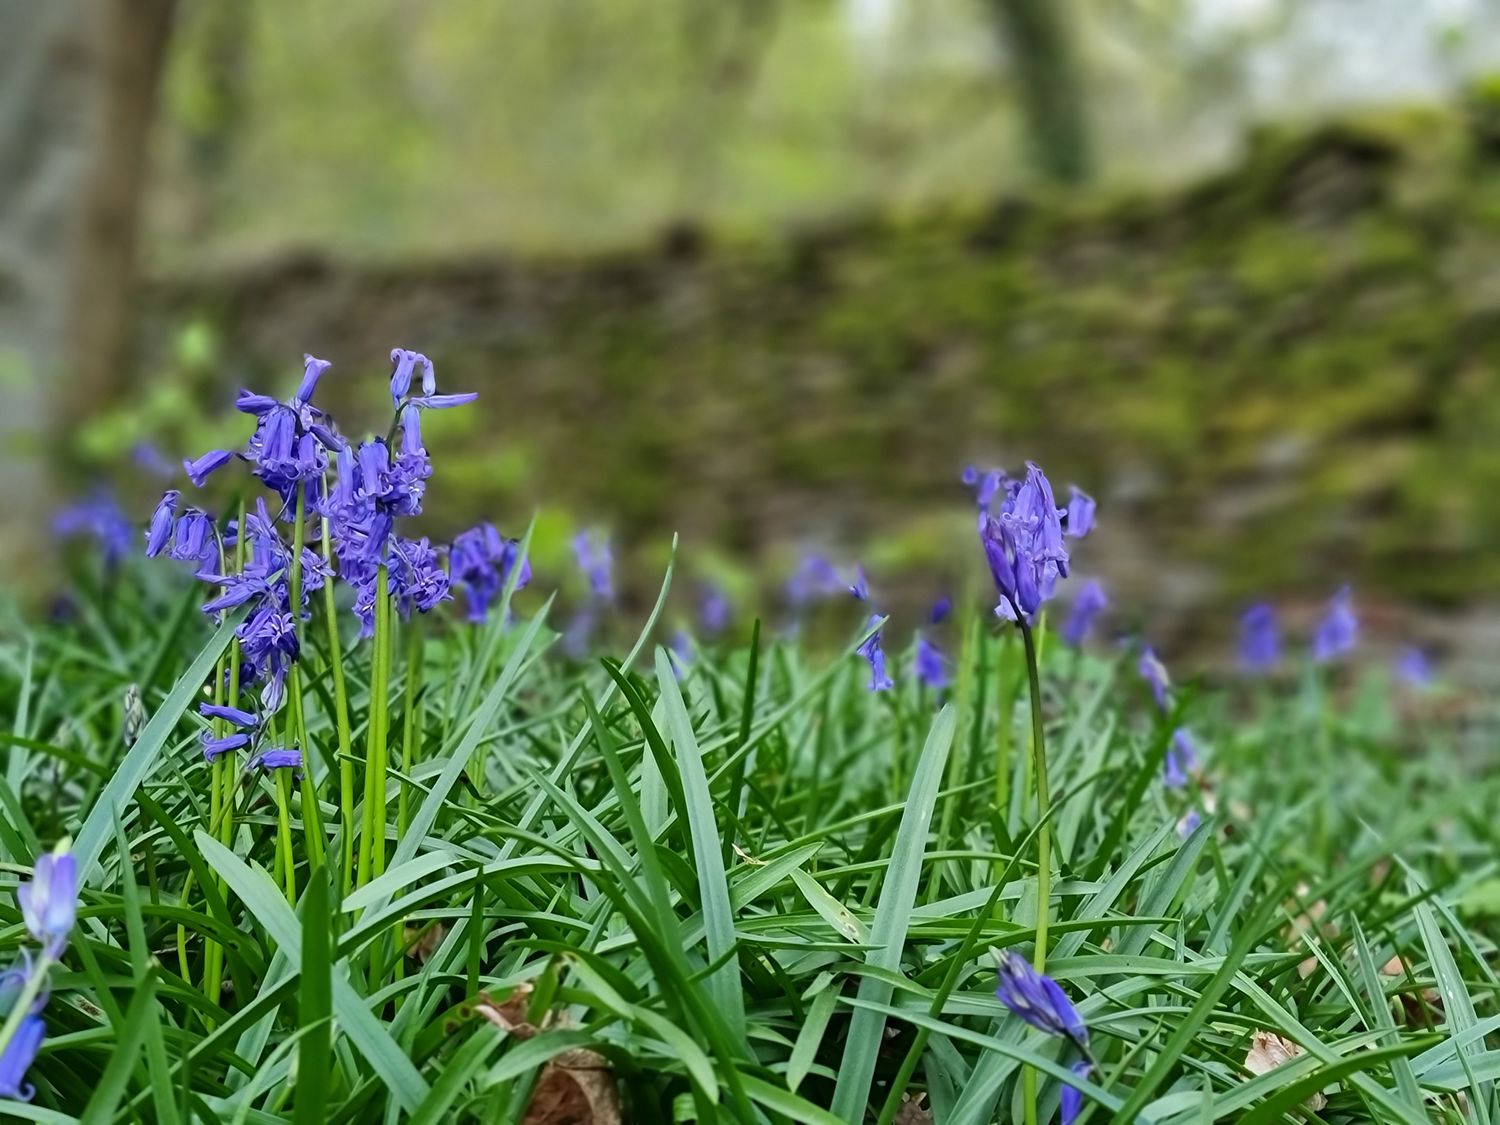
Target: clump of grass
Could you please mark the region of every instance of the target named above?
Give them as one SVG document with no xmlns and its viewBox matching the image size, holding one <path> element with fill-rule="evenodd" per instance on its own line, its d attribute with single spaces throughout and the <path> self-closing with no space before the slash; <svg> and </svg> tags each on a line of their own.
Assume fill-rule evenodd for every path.
<svg viewBox="0 0 1500 1125">
<path fill-rule="evenodd" d="M 955 685 L 940 698 L 909 677 L 875 695 L 854 652 L 819 658 L 784 638 L 702 646 L 684 671 L 654 646 L 661 601 L 619 661 L 571 663 L 553 658 L 548 602 L 480 626 L 436 624 L 389 670 L 394 730 L 421 740 L 420 760 L 387 759 L 386 787 L 405 797 L 401 831 L 388 831 L 384 873 L 347 890 L 326 858 L 342 854 L 337 761 L 307 756 L 314 785 L 286 801 L 292 843 L 282 841 L 274 778 L 234 775 L 232 832 L 214 830 L 214 769 L 198 753 L 192 708 L 211 688 L 229 626 L 207 638 L 175 605 L 185 594 L 151 578 L 117 582 L 110 600 L 83 598 L 71 624 L 15 633 L 3 650 L 6 766 L 0 789 L 0 864 L 20 879 L 59 836 L 74 836 L 82 886 L 78 928 L 52 983 L 48 1037 L 30 1071 L 32 1120 L 519 1120 L 571 1051 L 590 1051 L 624 1120 L 887 1121 L 916 1102 L 940 1122 L 1020 1120 L 1026 1069 L 1035 1073 L 1043 1121 L 1068 1082 L 1083 1089 L 1083 1120 L 1283 1122 L 1312 1116 L 1329 1121 L 1492 1121 L 1495 1105 L 1495 783 L 1439 724 L 1417 729 L 1418 753 L 1397 747 L 1386 701 L 1367 693 L 1179 691 L 1172 715 L 1156 714 L 1126 659 L 1043 646 L 1037 700 L 1053 777 L 1050 974 L 1066 988 L 1088 1024 L 1099 1070 L 1080 1080 L 1057 1042 L 1010 1016 L 994 997 L 996 951 L 1033 948 L 1041 915 L 1029 757 L 994 755 L 1001 734 L 1024 746 L 1030 721 L 1021 638 L 971 622 L 955 650 Z M 357 748 L 371 718 L 372 646 L 311 629 L 302 667 L 309 744 Z M 1203 748 L 1202 773 L 1183 791 L 1160 783 L 1173 729 L 1187 718 Z M 1301 1052 L 1257 1078 L 1244 1065 L 1256 1032 L 1279 1036 Z M 0 895 L 0 945 L 13 955 L 25 938 L 11 895 Z M 127 744 L 123 700 L 134 683 L 148 720 Z M 352 739 L 340 739 L 333 670 L 342 671 Z M 222 988 L 204 994 L 212 950 L 222 951 Z M 1176 826 L 1190 803 L 1203 821 L 1183 839 Z M 296 898 L 274 876 L 285 846 Z M 306 845 L 310 821 L 322 835 L 322 861 Z"/>
</svg>

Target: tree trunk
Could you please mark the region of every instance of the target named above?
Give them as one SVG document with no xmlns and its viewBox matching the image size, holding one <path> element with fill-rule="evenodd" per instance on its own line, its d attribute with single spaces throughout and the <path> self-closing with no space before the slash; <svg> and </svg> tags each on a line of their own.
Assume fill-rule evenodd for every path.
<svg viewBox="0 0 1500 1125">
<path fill-rule="evenodd" d="M 51 510 L 57 498 L 55 471 L 67 460 L 69 429 L 80 413 L 107 401 L 122 345 L 147 133 L 169 20 L 171 0 L 0 0 L 0 186 L 0 474 L 7 498 L 0 506 L 0 581 L 8 592 L 36 590 L 46 582 Z"/>
<path fill-rule="evenodd" d="M 119 375 L 126 348 L 142 197 L 148 163 L 149 140 L 171 23 L 173 0 L 105 0 L 98 45 L 103 92 L 97 136 L 84 191 L 71 292 L 68 330 L 71 376 L 67 403 L 69 417 L 106 407 L 119 395 Z"/>
<path fill-rule="evenodd" d="M 1072 41 L 1068 5 L 1061 0 L 987 0 L 1015 70 L 1023 120 L 1036 165 L 1041 172 L 1056 183 L 1079 183 L 1089 176 L 1091 161 L 1085 106 L 1085 96 Z"/>
</svg>

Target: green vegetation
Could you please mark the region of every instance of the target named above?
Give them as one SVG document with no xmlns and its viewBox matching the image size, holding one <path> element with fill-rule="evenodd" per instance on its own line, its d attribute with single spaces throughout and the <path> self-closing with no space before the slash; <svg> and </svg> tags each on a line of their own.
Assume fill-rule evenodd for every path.
<svg viewBox="0 0 1500 1125">
<path fill-rule="evenodd" d="M 943 1122 L 1020 1121 L 1024 1068 L 1038 1073 L 1042 1121 L 1051 1117 L 1068 1062 L 1056 1043 L 1007 1014 L 994 997 L 994 951 L 1031 945 L 1039 913 L 1025 674 L 1018 638 L 971 617 L 943 641 L 957 657 L 957 686 L 941 701 L 903 674 L 896 692 L 868 694 L 865 665 L 849 653 L 821 661 L 788 640 L 702 651 L 678 682 L 648 615 L 623 662 L 568 664 L 551 652 L 550 604 L 528 589 L 509 624 L 431 626 L 385 670 L 392 748 L 382 798 L 410 812 L 383 874 L 351 894 L 310 856 L 340 856 L 330 653 L 320 624 L 307 630 L 302 662 L 310 785 L 290 797 L 291 845 L 277 831 L 277 791 L 265 773 L 233 780 L 233 833 L 217 840 L 193 706 L 228 639 L 197 624 L 199 593 L 133 567 L 77 602 L 73 622 L 15 636 L 0 651 L 0 711 L 12 717 L 0 794 L 0 868 L 22 874 L 58 837 L 73 835 L 84 887 L 77 929 L 54 983 L 32 1105 L 4 1107 L 37 1121 L 519 1120 L 570 1081 L 602 1100 L 617 1081 L 625 1120 L 837 1122 L 823 1106 L 865 1107 L 888 1123 L 908 1092 Z M 1485 1121 L 1497 1113 L 1495 1052 L 1496 786 L 1431 708 L 1354 669 L 1308 670 L 1300 682 L 1178 690 L 1171 715 L 1159 715 L 1124 657 L 1075 653 L 1044 637 L 1040 698 L 1053 780 L 1052 947 L 1046 963 L 1086 1017 L 1101 1068 L 1085 1085 L 1086 1120 L 1294 1122 L 1322 1095 L 1325 1122 Z M 345 612 L 342 661 L 356 746 L 372 718 L 370 650 Z M 1171 729 L 1189 724 L 1205 749 L 1201 776 L 1175 792 L 1160 781 Z M 1243 1066 L 1258 1031 L 1296 1043 L 1295 1059 L 1252 1080 Z M 0 948 L 10 955 L 25 937 L 10 894 L 0 894 Z M 209 949 L 223 950 L 224 989 L 204 986 Z M 277 854 L 291 855 L 295 910 L 274 874 Z M 122 701 L 137 684 L 148 722 L 128 723 Z M 1181 839 L 1178 820 L 1193 808 L 1204 823 Z"/>
<path fill-rule="evenodd" d="M 484 392 L 474 414 L 443 421 L 464 509 L 610 514 L 620 537 L 647 552 L 671 531 L 746 559 L 764 576 L 787 541 L 824 536 L 877 543 L 889 568 L 939 565 L 969 533 L 951 507 L 964 458 L 1016 465 L 1021 451 L 1044 451 L 1054 473 L 1107 495 L 1108 576 L 1135 589 L 1156 589 L 1164 560 L 1186 579 L 1157 604 L 1199 594 L 1202 619 L 1266 588 L 1325 594 L 1331 573 L 1399 600 L 1456 605 L 1500 591 L 1500 446 L 1500 298 L 1491 263 L 1500 260 L 1500 183 L 1489 103 L 1477 100 L 1470 121 L 1436 113 L 1385 114 L 1304 133 L 1266 133 L 1244 166 L 1183 191 L 1156 196 L 998 202 L 991 210 L 853 220 L 768 241 L 713 240 L 595 260 L 503 259 L 387 266 L 302 261 L 162 283 L 153 296 L 153 324 L 198 323 L 240 371 L 284 371 L 296 325 L 318 324 L 330 354 L 363 363 L 398 339 L 420 339 L 458 384 Z M 222 401 L 222 358 L 201 364 L 205 400 Z"/>
</svg>

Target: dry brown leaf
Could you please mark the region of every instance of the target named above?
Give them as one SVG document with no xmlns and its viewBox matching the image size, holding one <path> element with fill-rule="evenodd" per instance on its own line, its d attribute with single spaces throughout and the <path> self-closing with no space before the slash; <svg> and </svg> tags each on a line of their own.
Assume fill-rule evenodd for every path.
<svg viewBox="0 0 1500 1125">
<path fill-rule="evenodd" d="M 901 1104 L 897 1111 L 893 1120 L 895 1125 L 933 1125 L 934 1119 L 930 1109 L 923 1105 L 927 1094 L 921 1093 L 914 1099 L 908 1094 L 904 1094 Z"/>
<path fill-rule="evenodd" d="M 596 1052 L 583 1048 L 574 1048 L 562 1052 L 544 1065 L 521 1125 L 620 1125 L 620 1106 L 617 1083 L 606 1059 Z M 517 1039 L 530 1039 L 546 1028 L 568 1026 L 567 1016 L 547 1012 L 540 1029 L 528 1020 L 528 1007 L 534 990 L 530 982 L 523 982 L 503 1001 L 498 1002 L 486 995 L 481 995 L 473 1006 L 474 1013 Z"/>
<path fill-rule="evenodd" d="M 416 960 L 418 964 L 424 965 L 437 950 L 447 932 L 445 927 L 439 922 L 433 922 L 420 932 L 409 926 L 405 928 L 403 936 L 407 951 L 407 956 Z"/>
<path fill-rule="evenodd" d="M 1295 1043 L 1272 1032 L 1256 1031 L 1252 1037 L 1251 1046 L 1244 1061 L 1245 1068 L 1254 1075 L 1264 1075 L 1272 1070 L 1305 1054 L 1305 1050 Z M 1315 1091 L 1305 1099 L 1303 1105 L 1315 1112 L 1326 1106 L 1326 1098 L 1319 1092 Z"/>
</svg>

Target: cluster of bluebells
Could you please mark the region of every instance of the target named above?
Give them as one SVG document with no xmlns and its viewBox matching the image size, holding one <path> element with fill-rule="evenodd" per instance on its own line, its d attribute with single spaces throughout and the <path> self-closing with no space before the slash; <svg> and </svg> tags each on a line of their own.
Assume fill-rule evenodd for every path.
<svg viewBox="0 0 1500 1125">
<path fill-rule="evenodd" d="M 1068 577 L 1070 560 L 1065 538 L 1082 538 L 1094 527 L 1095 503 L 1088 495 L 1073 487 L 1067 508 L 1058 508 L 1050 481 L 1036 464 L 1028 462 L 1024 478 L 1013 478 L 996 469 L 984 474 L 970 468 L 963 478 L 974 487 L 980 539 L 999 598 L 994 613 L 1005 619 L 1029 624 L 1036 612 L 1053 597 L 1059 579 Z"/>
<path fill-rule="evenodd" d="M 998 969 L 997 997 L 1012 1013 L 1037 1030 L 1064 1039 L 1076 1049 L 1080 1056 L 1070 1068 L 1075 1075 L 1086 1078 L 1093 1068 L 1087 1025 L 1057 981 L 1035 969 L 1023 956 L 1012 948 L 1002 952 Z M 1071 1125 L 1082 1110 L 1082 1094 L 1071 1085 L 1065 1085 L 1062 1090 L 1060 1113 L 1062 1125 Z"/>
<path fill-rule="evenodd" d="M 17 898 L 28 934 L 39 947 L 36 958 L 23 948 L 21 965 L 0 976 L 0 1055 L 0 1099 L 29 1101 L 35 1091 L 25 1078 L 47 1032 L 42 1014 L 47 1002 L 46 977 L 50 966 L 62 956 L 75 922 L 78 890 L 76 860 L 63 843 L 56 851 L 40 856 L 35 863 L 32 880 L 17 887 Z"/>
<path fill-rule="evenodd" d="M 922 685 L 934 691 L 940 691 L 948 686 L 950 679 L 947 659 L 941 649 L 930 637 L 926 631 L 918 630 L 916 637 L 916 645 L 913 660 L 913 673 Z M 951 599 L 945 595 L 936 600 L 929 613 L 929 625 L 936 628 L 950 615 L 952 606 Z"/>
<path fill-rule="evenodd" d="M 464 532 L 447 548 L 400 534 L 397 521 L 421 514 L 433 465 L 421 435 L 424 412 L 465 405 L 477 395 L 438 393 L 433 365 L 424 354 L 397 348 L 391 354 L 390 391 L 394 414 L 388 436 L 351 441 L 312 400 L 330 364 L 308 355 L 297 391 L 286 401 L 246 390 L 239 391 L 235 408 L 254 419 L 254 431 L 241 449 L 214 449 L 182 464 L 189 481 L 197 488 L 235 461 L 246 463 L 271 496 L 257 498 L 243 521 L 220 522 L 200 506 L 182 504 L 182 491 L 169 489 L 157 505 L 146 532 L 146 554 L 192 563 L 196 576 L 217 589 L 202 609 L 213 616 L 239 608 L 244 617 L 236 632 L 241 654 L 238 684 L 259 690 L 256 712 L 230 707 L 205 710 L 216 729 L 205 734 L 204 751 L 209 758 L 254 746 L 252 763 L 266 768 L 301 767 L 299 747 L 260 746 L 260 735 L 283 702 L 288 673 L 300 656 L 299 631 L 309 614 L 311 595 L 335 579 L 349 588 L 363 636 L 373 632 L 382 574 L 391 604 L 402 617 L 428 612 L 461 590 L 470 620 L 483 620 L 515 569 L 517 587 L 526 585 L 531 573 L 516 541 L 503 538 L 488 523 Z M 294 547 L 299 530 L 303 544 L 299 555 Z"/>
</svg>

